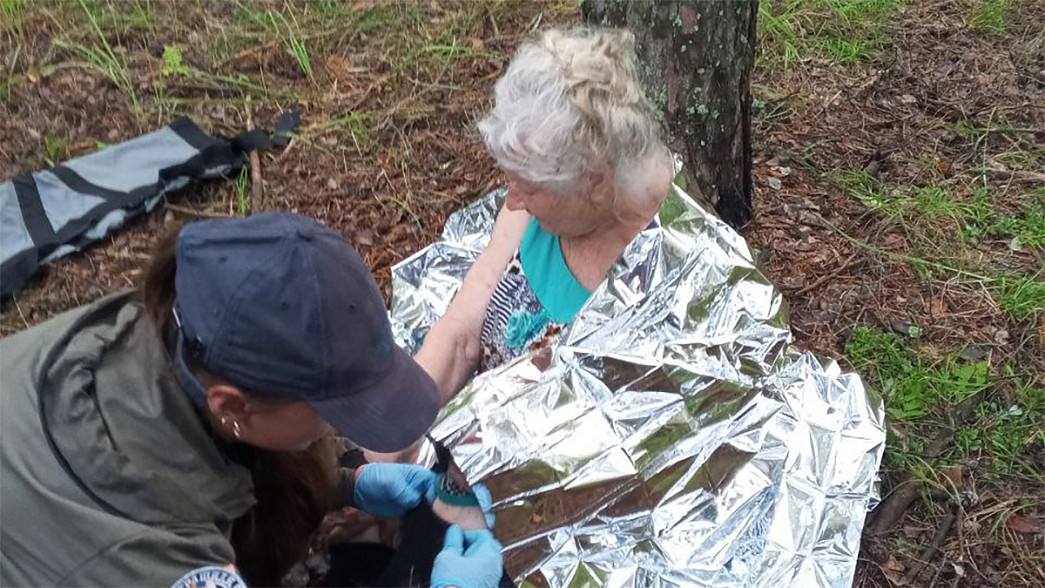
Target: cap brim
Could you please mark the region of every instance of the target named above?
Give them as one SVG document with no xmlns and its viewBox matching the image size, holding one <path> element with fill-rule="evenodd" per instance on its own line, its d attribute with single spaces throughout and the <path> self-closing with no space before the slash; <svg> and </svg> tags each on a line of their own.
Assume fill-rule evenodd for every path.
<svg viewBox="0 0 1045 588">
<path fill-rule="evenodd" d="M 434 381 L 406 352 L 396 346 L 394 365 L 386 376 L 360 393 L 329 399 L 309 402 L 316 412 L 342 435 L 362 447 L 376 452 L 389 453 L 404 450 L 420 439 L 431 427 L 440 408 L 440 393 Z"/>
</svg>

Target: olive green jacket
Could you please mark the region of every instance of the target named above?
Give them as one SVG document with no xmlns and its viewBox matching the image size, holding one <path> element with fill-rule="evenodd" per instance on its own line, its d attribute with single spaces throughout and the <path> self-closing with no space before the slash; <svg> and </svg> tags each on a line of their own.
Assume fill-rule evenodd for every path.
<svg viewBox="0 0 1045 588">
<path fill-rule="evenodd" d="M 126 292 L 74 310 L 0 341 L 0 585 L 170 586 L 189 571 L 206 566 L 234 563 L 235 557 L 228 539 L 232 523 L 255 503 L 250 471 L 224 457 L 194 406 L 175 380 L 167 350 L 140 305 Z"/>
</svg>

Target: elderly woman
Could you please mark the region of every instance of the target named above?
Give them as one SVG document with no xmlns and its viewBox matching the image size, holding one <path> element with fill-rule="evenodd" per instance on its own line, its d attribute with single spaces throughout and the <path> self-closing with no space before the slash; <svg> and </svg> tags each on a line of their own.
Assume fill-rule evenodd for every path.
<svg viewBox="0 0 1045 588">
<path fill-rule="evenodd" d="M 496 85 L 493 110 L 478 125 L 487 147 L 508 179 L 507 197 L 488 244 L 473 266 L 444 316 L 433 326 L 415 358 L 438 383 L 444 403 L 452 398 L 475 371 L 490 369 L 526 352 L 548 345 L 574 317 L 634 237 L 654 220 L 671 185 L 673 166 L 636 75 L 633 35 L 621 29 L 548 30 L 536 41 L 523 44 Z"/>
</svg>

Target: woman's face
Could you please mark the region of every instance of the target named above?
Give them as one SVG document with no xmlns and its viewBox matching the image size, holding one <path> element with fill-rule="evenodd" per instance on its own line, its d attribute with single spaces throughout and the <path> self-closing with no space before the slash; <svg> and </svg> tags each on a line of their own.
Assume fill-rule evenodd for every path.
<svg viewBox="0 0 1045 588">
<path fill-rule="evenodd" d="M 289 402 L 264 399 L 252 394 L 246 393 L 235 387 L 222 382 L 207 387 L 208 403 L 215 425 L 226 437 L 261 448 L 276 451 L 302 451 L 331 431 L 331 427 L 305 402 Z"/>
<path fill-rule="evenodd" d="M 514 174 L 506 173 L 508 180 L 508 190 L 505 206 L 512 211 L 524 210 L 537 220 L 543 230 L 551 235 L 570 236 L 578 236 L 597 230 L 604 221 L 608 211 L 599 205 L 600 199 L 593 199 L 592 189 L 574 195 L 562 195 L 527 181 Z"/>
<path fill-rule="evenodd" d="M 241 427 L 240 440 L 262 448 L 277 451 L 302 451 L 331 431 L 331 427 L 306 402 L 264 402 L 246 414 L 245 422 Z"/>
</svg>

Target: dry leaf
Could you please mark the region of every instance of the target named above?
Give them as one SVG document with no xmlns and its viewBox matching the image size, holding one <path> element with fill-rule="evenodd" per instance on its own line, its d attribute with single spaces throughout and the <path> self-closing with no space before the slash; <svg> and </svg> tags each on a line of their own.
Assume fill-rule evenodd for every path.
<svg viewBox="0 0 1045 588">
<path fill-rule="evenodd" d="M 367 229 L 362 229 L 356 233 L 356 241 L 358 244 L 368 246 L 373 245 L 375 236 L 371 230 Z"/>
<path fill-rule="evenodd" d="M 1023 534 L 1033 534 L 1038 532 L 1038 530 L 1027 518 L 1020 515 L 1016 515 L 1014 514 L 1008 518 L 1008 526 L 1014 531 Z"/>
<path fill-rule="evenodd" d="M 884 570 L 901 573 L 907 571 L 904 565 L 892 555 L 890 555 L 887 561 L 882 566 Z"/>
<path fill-rule="evenodd" d="M 904 565 L 900 562 L 891 554 L 887 560 L 882 566 L 883 573 L 892 584 L 898 586 L 903 586 L 907 584 L 907 582 L 903 574 L 906 569 Z"/>
<path fill-rule="evenodd" d="M 947 315 L 948 309 L 946 302 L 940 298 L 935 298 L 929 301 L 929 311 L 933 317 L 941 317 Z"/>
<path fill-rule="evenodd" d="M 883 244 L 886 249 L 906 251 L 907 249 L 907 242 L 902 236 L 895 234 L 890 234 L 884 238 Z"/>
<path fill-rule="evenodd" d="M 963 483 L 964 471 L 961 466 L 952 466 L 954 467 L 943 468 L 940 472 L 945 479 L 949 481 L 953 488 L 961 488 Z"/>
</svg>

